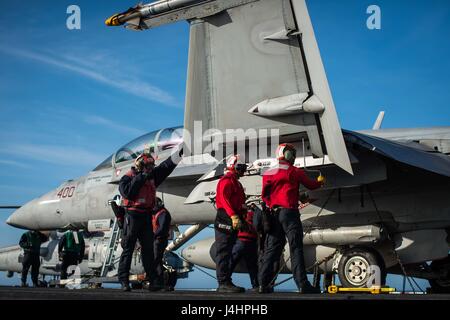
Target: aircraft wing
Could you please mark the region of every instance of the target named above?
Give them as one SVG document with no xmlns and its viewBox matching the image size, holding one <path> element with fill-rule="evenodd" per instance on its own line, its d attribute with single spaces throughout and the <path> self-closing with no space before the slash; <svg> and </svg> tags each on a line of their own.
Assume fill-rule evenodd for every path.
<svg viewBox="0 0 450 320">
<path fill-rule="evenodd" d="M 242 4 L 210 16 L 191 21 L 184 128 L 193 133 L 196 121 L 202 121 L 202 130 L 217 129 L 223 132 L 228 129 L 256 130 L 265 128 L 278 129 L 281 137 L 301 132 L 307 134 L 312 153 L 319 158 L 327 154 L 330 160 L 348 172 L 353 173 L 341 131 L 333 100 L 306 5 L 304 0 L 260 0 Z"/>
<path fill-rule="evenodd" d="M 22 248 L 18 245 L 12 245 L 14 246 L 3 247 L 5 248 L 0 248 L 0 253 L 3 253 L 13 251 L 19 250 Z"/>
<path fill-rule="evenodd" d="M 450 177 L 450 156 L 441 153 L 425 147 L 412 141 L 405 142 L 393 141 L 352 131 L 343 130 L 344 138 L 346 142 L 352 143 L 386 157 L 408 165 L 412 166 L 444 176 Z"/>
<path fill-rule="evenodd" d="M 106 24 L 112 26 L 122 25 L 135 30 L 147 29 L 186 19 L 190 24 L 190 37 L 184 127 L 191 136 L 191 142 L 184 137 L 189 150 L 195 155 L 202 154 L 220 130 L 224 144 L 234 143 L 235 138 L 227 135 L 226 130 L 241 129 L 245 132 L 272 129 L 278 130 L 283 142 L 289 135 L 301 133 L 308 136 L 310 152 L 317 157 L 327 156 L 334 163 L 351 174 L 352 169 L 334 104 L 305 0 L 163 0 L 137 6 L 107 19 Z"/>
</svg>

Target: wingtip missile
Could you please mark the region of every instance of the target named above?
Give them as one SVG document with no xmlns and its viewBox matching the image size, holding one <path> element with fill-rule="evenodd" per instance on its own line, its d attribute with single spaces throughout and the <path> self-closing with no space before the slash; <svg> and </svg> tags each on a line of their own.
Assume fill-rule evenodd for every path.
<svg viewBox="0 0 450 320">
<path fill-rule="evenodd" d="M 172 12 L 176 10 L 190 7 L 199 4 L 207 2 L 211 2 L 214 0 L 161 0 L 145 4 L 139 4 L 122 13 L 119 13 L 112 16 L 105 20 L 105 24 L 108 26 L 119 26 L 123 25 L 127 28 L 135 30 L 140 30 L 148 28 L 143 21 L 144 20 L 160 15 Z"/>
<path fill-rule="evenodd" d="M 139 5 L 136 6 L 131 8 L 130 8 L 126 11 L 121 13 L 117 13 L 113 15 L 105 20 L 105 25 L 110 26 L 120 26 L 125 24 L 131 21 L 136 19 L 140 20 L 143 14 L 140 9 L 143 8 Z"/>
<path fill-rule="evenodd" d="M 119 26 L 123 24 L 123 23 L 120 22 L 119 19 L 120 14 L 114 14 L 114 15 L 110 17 L 105 20 L 105 25 L 110 26 Z"/>
</svg>

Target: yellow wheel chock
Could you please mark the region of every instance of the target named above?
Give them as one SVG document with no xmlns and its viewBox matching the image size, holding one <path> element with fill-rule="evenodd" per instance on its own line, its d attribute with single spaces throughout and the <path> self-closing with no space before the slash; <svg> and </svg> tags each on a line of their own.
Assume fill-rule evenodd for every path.
<svg viewBox="0 0 450 320">
<path fill-rule="evenodd" d="M 360 293 L 381 294 L 387 294 L 395 292 L 397 290 L 394 288 L 386 287 L 382 287 L 360 288 L 347 288 L 339 286 L 333 285 L 332 285 L 328 287 L 328 293 L 332 294 L 343 293 Z"/>
</svg>

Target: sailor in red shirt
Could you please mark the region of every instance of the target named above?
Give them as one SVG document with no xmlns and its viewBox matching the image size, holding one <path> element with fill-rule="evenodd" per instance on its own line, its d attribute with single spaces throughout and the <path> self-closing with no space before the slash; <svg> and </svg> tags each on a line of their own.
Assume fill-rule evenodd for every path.
<svg viewBox="0 0 450 320">
<path fill-rule="evenodd" d="M 216 268 L 217 277 L 219 285 L 217 291 L 230 293 L 245 292 L 244 288 L 235 286 L 232 282 L 230 265 L 232 254 L 232 250 L 237 238 L 238 230 L 242 227 L 243 216 L 246 212 L 245 202 L 246 198 L 244 190 L 238 179 L 245 173 L 247 166 L 239 161 L 239 155 L 234 155 L 227 162 L 227 169 L 224 176 L 220 179 L 217 185 L 216 196 L 216 204 L 217 212 L 215 224 Z"/>
<path fill-rule="evenodd" d="M 258 235 L 255 220 L 259 220 L 257 216 L 260 212 L 256 212 L 249 208 L 245 216 L 245 227 L 238 232 L 238 238 L 232 250 L 231 269 L 231 273 L 234 271 L 239 262 L 243 259 L 249 275 L 252 286 L 252 291 L 257 292 L 259 286 L 258 277 Z"/>
<path fill-rule="evenodd" d="M 317 181 L 309 179 L 301 169 L 293 166 L 296 156 L 296 150 L 291 144 L 282 144 L 277 149 L 277 158 L 279 162 L 278 166 L 265 172 L 263 176 L 262 200 L 275 212 L 270 234 L 267 235 L 265 250 L 259 275 L 260 285 L 260 293 L 266 293 L 274 291 L 270 286 L 274 275 L 273 264 L 280 260 L 287 236 L 289 243 L 290 253 L 293 277 L 301 293 L 320 293 L 320 290 L 312 286 L 308 280 L 304 261 L 303 244 L 303 230 L 300 218 L 299 208 L 299 193 L 300 183 L 309 189 L 316 189 L 322 186 L 324 182 L 324 178 L 321 175 Z"/>
</svg>

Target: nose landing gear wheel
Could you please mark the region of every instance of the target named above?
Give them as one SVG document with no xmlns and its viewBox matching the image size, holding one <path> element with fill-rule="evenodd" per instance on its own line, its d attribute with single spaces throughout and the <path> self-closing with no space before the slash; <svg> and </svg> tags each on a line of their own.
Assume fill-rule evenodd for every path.
<svg viewBox="0 0 450 320">
<path fill-rule="evenodd" d="M 353 248 L 344 253 L 340 261 L 338 268 L 338 273 L 342 286 L 350 288 L 358 288 L 367 287 L 368 281 L 371 280 L 374 270 L 380 270 L 379 278 L 381 287 L 385 284 L 386 278 L 384 263 L 377 254 L 367 249 L 361 248 Z"/>
</svg>

